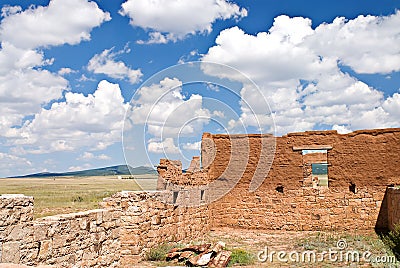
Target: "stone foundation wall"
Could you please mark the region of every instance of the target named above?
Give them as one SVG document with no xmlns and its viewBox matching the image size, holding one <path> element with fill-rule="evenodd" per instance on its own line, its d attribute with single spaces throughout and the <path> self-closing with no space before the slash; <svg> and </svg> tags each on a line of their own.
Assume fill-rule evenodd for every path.
<svg viewBox="0 0 400 268">
<path fill-rule="evenodd" d="M 207 206 L 192 208 L 179 207 L 165 204 L 157 199 L 164 192 L 122 192 L 114 195 L 101 203 L 102 209 L 46 217 L 33 221 L 33 198 L 20 195 L 6 195 L 0 196 L 0 263 L 17 263 L 29 265 L 50 264 L 59 267 L 132 267 L 141 259 L 150 248 L 167 241 L 183 241 L 197 238 L 209 230 L 209 214 Z"/>
<path fill-rule="evenodd" d="M 33 220 L 33 198 L 21 195 L 1 195 L 0 200 L 0 229 L 0 263 L 19 263 L 28 265 L 47 264 L 56 264 L 63 267 L 70 267 L 74 265 L 81 267 L 115 267 L 119 261 L 119 252 L 120 244 L 119 239 L 120 211 L 104 209 L 100 209 L 42 218 L 37 220 Z"/>
<path fill-rule="evenodd" d="M 34 246 L 33 239 L 32 225 L 33 215 L 33 198 L 22 195 L 1 195 L 0 198 L 0 262 L 4 262 L 17 263 L 21 260 L 26 260 L 31 258 L 32 252 L 30 251 L 30 247 Z"/>
<path fill-rule="evenodd" d="M 155 191 L 153 192 L 124 192 L 118 193 L 112 197 L 104 200 L 106 201 L 101 206 L 109 208 L 116 208 L 120 207 L 122 212 L 120 229 L 121 255 L 120 263 L 122 267 L 131 267 L 146 255 L 147 250 L 165 242 L 180 242 L 189 241 L 201 237 L 210 230 L 208 206 L 192 207 L 178 206 L 171 204 L 167 204 L 164 200 L 164 194 L 170 194 L 167 192 Z"/>
<path fill-rule="evenodd" d="M 120 212 L 111 210 L 99 209 L 82 212 L 53 216 L 37 220 L 33 224 L 33 241 L 37 247 L 37 254 L 33 260 L 33 264 L 61 264 L 68 267 L 74 265 L 82 267 L 117 267 L 119 260 L 119 251 L 120 245 L 119 236 Z M 36 251 L 36 246 L 31 250 Z M 26 263 L 23 259 L 21 263 Z"/>
<path fill-rule="evenodd" d="M 283 194 L 274 189 L 258 191 L 255 194 L 249 193 L 247 189 L 243 188 L 227 195 L 218 202 L 212 203 L 212 214 L 213 226 L 227 226 L 254 229 L 265 229 L 288 230 L 300 231 L 305 230 L 345 230 L 383 228 L 387 227 L 387 220 L 382 211 L 382 202 L 385 192 L 385 187 L 375 187 L 358 189 L 356 193 L 349 192 L 349 188 L 334 188 L 336 189 L 324 188 L 316 189 L 309 187 L 310 188 L 290 189 L 284 189 Z M 234 198 L 237 202 L 230 202 Z"/>
</svg>

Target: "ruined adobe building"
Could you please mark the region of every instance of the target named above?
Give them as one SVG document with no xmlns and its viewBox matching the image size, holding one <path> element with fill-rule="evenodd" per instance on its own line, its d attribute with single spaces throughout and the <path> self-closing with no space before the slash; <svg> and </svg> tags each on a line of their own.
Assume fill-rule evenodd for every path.
<svg viewBox="0 0 400 268">
<path fill-rule="evenodd" d="M 204 133 L 202 143 L 202 156 L 195 158 L 185 174 L 179 161 L 161 159 L 158 167 L 159 175 L 158 187 L 166 190 L 154 191 L 120 192 L 104 200 L 100 209 L 76 213 L 53 216 L 33 220 L 33 198 L 20 195 L 0 195 L 0 263 L 19 263 L 31 265 L 48 264 L 64 267 L 134 267 L 150 248 L 164 242 L 183 242 L 200 238 L 212 228 L 222 226 L 246 228 L 293 230 L 356 229 L 391 228 L 400 221 L 400 189 L 388 186 L 400 184 L 400 128 L 358 131 L 344 135 L 338 134 L 334 131 L 316 131 L 290 134 L 275 138 L 269 135 L 214 135 Z"/>
<path fill-rule="evenodd" d="M 212 135 L 208 133 L 203 134 L 202 155 L 201 159 L 203 168 L 185 174 L 179 173 L 179 165 L 175 166 L 167 160 L 161 160 L 159 169 L 160 177 L 159 187 L 179 191 L 178 185 L 186 184 L 186 188 L 194 188 L 193 195 L 199 191 L 205 202 L 212 201 L 209 206 L 211 225 L 250 228 L 294 230 L 355 229 L 387 228 L 388 224 L 387 205 L 385 195 L 387 187 L 400 183 L 400 129 L 359 130 L 342 136 L 335 131 L 313 131 L 301 133 L 292 133 L 275 139 L 269 135 Z M 207 186 L 222 177 L 228 179 L 238 177 L 226 195 L 220 195 Z M 260 186 L 253 192 L 248 191 L 255 179 Z M 262 178 L 255 173 L 261 173 Z M 267 171 L 263 172 L 264 165 Z"/>
</svg>

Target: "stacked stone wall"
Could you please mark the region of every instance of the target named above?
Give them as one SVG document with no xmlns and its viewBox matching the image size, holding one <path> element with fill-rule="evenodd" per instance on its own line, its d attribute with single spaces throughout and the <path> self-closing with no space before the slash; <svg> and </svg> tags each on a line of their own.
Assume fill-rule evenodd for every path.
<svg viewBox="0 0 400 268">
<path fill-rule="evenodd" d="M 6 195 L 0 196 L 0 263 L 13 263 L 31 265 L 45 264 L 60 267 L 134 267 L 145 255 L 149 249 L 164 242 L 187 241 L 194 239 L 206 233 L 209 229 L 209 215 L 207 206 L 189 208 L 176 206 L 172 204 L 165 204 L 159 196 L 163 196 L 163 192 L 122 192 L 114 195 L 101 203 L 102 209 L 52 216 L 33 220 L 33 198 L 20 195 Z"/>
<path fill-rule="evenodd" d="M 153 191 L 155 192 L 124 192 L 118 193 L 112 197 L 105 200 L 102 206 L 110 208 L 116 208 L 120 207 L 122 212 L 120 230 L 121 252 L 121 258 L 120 262 L 122 267 L 130 267 L 142 259 L 149 249 L 166 242 L 182 242 L 192 240 L 202 236 L 210 230 L 208 206 L 203 206 L 189 207 L 170 204 L 164 198 L 164 194 L 169 194 L 169 192 Z"/>
<path fill-rule="evenodd" d="M 1 195 L 0 198 L 0 262 L 7 262 L 12 263 L 19 262 L 20 259 L 25 260 L 30 258 L 32 254 L 29 248 L 34 247 L 32 227 L 33 213 L 33 198 L 22 195 Z"/>
<path fill-rule="evenodd" d="M 235 191 L 225 196 L 218 202 L 213 203 L 211 206 L 213 226 L 227 226 L 251 229 L 267 229 L 300 231 L 305 230 L 345 230 L 364 229 L 385 228 L 387 224 L 386 219 L 382 214 L 382 202 L 385 191 L 385 187 L 359 188 L 356 193 L 349 192 L 348 187 L 347 189 L 337 188 L 333 189 L 327 188 L 316 189 L 312 188 L 290 189 L 284 189 L 283 193 L 279 192 L 275 189 L 259 191 L 253 194 L 248 192 L 247 188 L 237 188 L 237 192 Z M 234 199 L 237 202 L 230 202 Z"/>
<path fill-rule="evenodd" d="M 52 216 L 33 220 L 33 198 L 22 195 L 1 195 L 0 200 L 0 212 L 1 218 L 0 241 L 1 263 L 19 263 L 28 265 L 47 264 L 54 264 L 65 267 L 76 265 L 83 267 L 115 267 L 119 261 L 119 237 L 120 211 L 100 209 L 62 215 Z"/>
</svg>

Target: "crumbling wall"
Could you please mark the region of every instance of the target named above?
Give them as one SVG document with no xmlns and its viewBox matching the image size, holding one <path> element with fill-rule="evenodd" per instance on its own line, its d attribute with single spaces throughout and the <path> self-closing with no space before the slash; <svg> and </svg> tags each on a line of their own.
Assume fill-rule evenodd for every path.
<svg viewBox="0 0 400 268">
<path fill-rule="evenodd" d="M 0 262 L 7 263 L 18 263 L 20 259 L 29 259 L 33 253 L 28 249 L 34 245 L 33 240 L 32 224 L 33 216 L 33 198 L 22 195 L 1 195 L 0 198 Z"/>
<path fill-rule="evenodd" d="M 206 185 L 210 182 L 208 170 L 204 169 L 200 169 L 200 158 L 195 156 L 191 162 L 190 166 L 184 174 L 182 171 L 182 163 L 178 160 L 160 159 L 160 164 L 156 167 L 159 174 L 157 185 L 157 190 L 173 190 L 182 189 L 186 187 Z"/>
<path fill-rule="evenodd" d="M 0 196 L 0 263 L 18 263 L 30 265 L 47 264 L 53 264 L 63 267 L 131 267 L 141 259 L 150 248 L 163 242 L 181 241 L 195 239 L 209 230 L 209 215 L 207 206 L 193 208 L 179 207 L 165 203 L 159 197 L 165 195 L 169 196 L 170 192 L 122 192 L 114 195 L 101 203 L 102 209 L 46 217 L 33 221 L 33 198 L 20 195 L 6 195 Z"/>
<path fill-rule="evenodd" d="M 119 236 L 120 212 L 111 210 L 99 209 L 81 212 L 47 217 L 38 220 L 33 223 L 34 242 L 37 243 L 37 255 L 32 264 L 52 264 L 63 265 L 69 267 L 74 265 L 84 267 L 114 267 L 118 266 L 119 258 L 120 254 L 119 250 L 120 246 Z M 21 260 L 22 263 L 28 263 L 24 260 Z"/>
<path fill-rule="evenodd" d="M 202 236 L 209 230 L 209 212 L 207 206 L 188 207 L 169 204 L 164 199 L 164 194 L 170 194 L 167 192 L 154 191 L 156 192 L 126 192 L 118 193 L 110 198 L 106 199 L 102 206 L 113 208 L 120 207 L 122 212 L 121 221 L 120 237 L 121 245 L 121 256 L 120 263 L 122 267 L 131 267 L 141 259 L 145 254 L 147 250 L 160 244 L 167 242 L 189 241 Z"/>
<path fill-rule="evenodd" d="M 387 185 L 400 184 L 400 129 L 382 129 L 374 130 L 358 131 L 344 135 L 340 135 L 335 131 L 315 131 L 300 133 L 294 133 L 276 138 L 276 150 L 272 166 L 262 185 L 255 192 L 249 192 L 249 188 L 255 172 L 260 163 L 260 143 L 264 137 L 260 135 L 205 135 L 208 139 L 212 138 L 215 156 L 213 162 L 209 166 L 211 180 L 216 179 L 224 173 L 233 156 L 246 159 L 245 171 L 236 185 L 229 193 L 211 204 L 212 217 L 214 226 L 239 226 L 249 228 L 284 229 L 295 230 L 344 229 L 356 228 L 363 229 L 387 227 L 387 216 L 382 212 L 384 195 Z M 327 151 L 329 185 L 327 189 L 308 187 L 304 187 L 303 158 L 300 148 L 317 148 L 318 146 L 332 148 Z M 248 145 L 250 154 L 232 151 L 232 144 L 240 140 Z"/>
<path fill-rule="evenodd" d="M 76 213 L 46 217 L 33 221 L 33 198 L 22 195 L 1 195 L 0 200 L 1 227 L 0 232 L 0 263 L 18 263 L 30 265 L 45 264 L 55 264 L 67 267 L 74 265 L 92 267 L 115 267 L 119 260 L 119 225 L 120 211 L 100 209 Z"/>
</svg>

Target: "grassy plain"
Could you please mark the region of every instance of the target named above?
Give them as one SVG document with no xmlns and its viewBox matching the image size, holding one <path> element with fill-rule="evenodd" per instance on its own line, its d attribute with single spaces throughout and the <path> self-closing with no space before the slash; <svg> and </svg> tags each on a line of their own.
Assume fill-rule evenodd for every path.
<svg viewBox="0 0 400 268">
<path fill-rule="evenodd" d="M 35 218 L 58 214 L 61 214 L 98 208 L 98 203 L 105 197 L 107 197 L 119 191 L 128 190 L 155 189 L 157 175 L 138 175 L 134 178 L 138 180 L 138 184 L 135 179 L 117 179 L 117 176 L 71 177 L 33 178 L 14 178 L 0 179 L 0 194 L 23 194 L 34 197 L 34 208 Z"/>
</svg>

